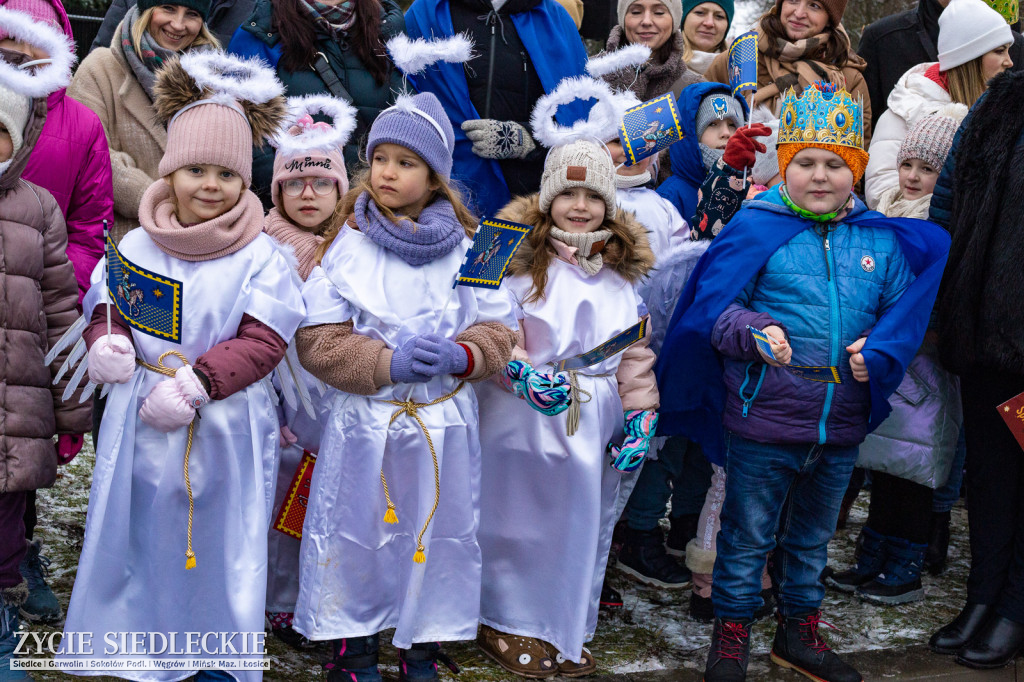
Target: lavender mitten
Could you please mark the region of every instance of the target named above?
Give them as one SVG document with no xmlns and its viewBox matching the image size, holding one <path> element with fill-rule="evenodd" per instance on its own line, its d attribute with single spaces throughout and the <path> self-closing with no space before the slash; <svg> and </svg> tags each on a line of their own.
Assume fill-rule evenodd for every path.
<svg viewBox="0 0 1024 682">
<path fill-rule="evenodd" d="M 436 334 L 427 334 L 416 338 L 413 354 L 413 370 L 429 376 L 436 376 L 446 374 L 461 375 L 468 370 L 469 358 L 467 351 L 457 343 L 441 336 Z"/>
<path fill-rule="evenodd" d="M 169 378 L 158 383 L 150 392 L 139 411 L 139 415 L 143 422 L 157 430 L 166 433 L 186 426 L 195 418 L 196 410 L 186 400 L 179 387 L 176 378 Z"/>
<path fill-rule="evenodd" d="M 127 383 L 133 375 L 136 363 L 136 353 L 130 338 L 120 334 L 104 335 L 95 341 L 89 351 L 89 378 L 93 383 L 100 384 Z"/>
<path fill-rule="evenodd" d="M 390 376 L 392 383 L 420 383 L 429 381 L 432 376 L 415 371 L 413 367 L 414 360 L 413 353 L 415 349 L 417 337 L 411 337 L 393 351 L 390 368 Z"/>
</svg>

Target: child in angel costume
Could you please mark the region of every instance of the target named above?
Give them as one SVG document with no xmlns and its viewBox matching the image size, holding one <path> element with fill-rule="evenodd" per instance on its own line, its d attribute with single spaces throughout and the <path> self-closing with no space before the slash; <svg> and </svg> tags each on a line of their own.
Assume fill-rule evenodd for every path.
<svg viewBox="0 0 1024 682">
<path fill-rule="evenodd" d="M 316 263 L 315 251 L 324 241 L 324 234 L 341 226 L 346 218 L 335 209 L 350 187 L 342 151 L 355 126 L 355 109 L 342 100 L 319 94 L 288 99 L 289 114 L 283 130 L 272 142 L 276 148 L 271 195 L 274 207 L 268 212 L 263 229 L 287 252 L 292 254 L 299 277 L 305 282 Z M 281 426 L 280 445 L 280 464 L 274 503 L 274 524 L 268 535 L 268 575 L 266 615 L 274 635 L 294 648 L 307 649 L 315 645 L 292 628 L 295 604 L 299 593 L 299 559 L 301 528 L 287 522 L 277 524 L 286 503 L 297 504 L 293 496 L 305 495 L 300 489 L 292 490 L 297 471 L 319 450 L 320 438 L 329 404 L 323 399 L 324 385 L 301 368 L 292 344 L 287 355 L 288 360 L 275 370 L 274 381 L 281 398 L 278 410 Z M 333 123 L 314 122 L 312 115 L 320 113 L 329 116 Z"/>
<path fill-rule="evenodd" d="M 322 437 L 303 531 L 300 592 L 293 627 L 312 640 L 333 640 L 334 658 L 327 665 L 328 680 L 380 681 L 377 665 L 380 630 L 395 628 L 392 641 L 399 649 L 401 681 L 437 680 L 438 641 L 473 639 L 478 623 L 481 557 L 476 537 L 479 513 L 480 452 L 476 391 L 473 385 L 505 367 L 515 340 L 515 319 L 509 299 L 502 291 L 463 287 L 451 290 L 477 223 L 449 185 L 455 136 L 443 108 L 432 94 L 404 95 L 374 121 L 366 144 L 369 169 L 357 177 L 338 210 L 349 218 L 322 244 L 320 262 L 302 288 L 309 315 L 295 337 L 302 366 L 329 386 L 331 409 Z"/>
<path fill-rule="evenodd" d="M 658 393 L 653 374 L 654 353 L 642 341 L 624 351 L 566 375 L 548 376 L 552 384 L 568 382 L 572 399 L 567 411 L 557 416 L 536 411 L 494 382 L 479 388 L 483 454 L 480 541 L 484 561 L 479 646 L 505 669 L 524 677 L 581 676 L 596 671 L 595 659 L 583 646 L 593 635 L 613 526 L 620 472 L 608 464 L 607 447 L 627 429 L 627 445 L 613 448 L 613 461 L 625 470 L 635 469 L 644 457 L 655 428 Z M 520 330 L 513 365 L 527 361 L 539 373 L 545 365 L 582 354 L 637 323 L 647 312 L 635 287 L 655 261 L 643 226 L 616 207 L 615 168 L 607 148 L 600 141 L 617 116 L 606 85 L 568 83 L 540 100 L 531 120 L 534 131 L 551 150 L 546 161 L 539 194 L 516 198 L 497 217 L 533 227 L 511 264 L 505 286 L 513 299 Z M 554 125 L 551 117 L 561 101 L 579 94 L 599 97 L 587 121 L 570 130 Z"/>
<path fill-rule="evenodd" d="M 92 633 L 92 652 L 69 648 L 67 636 L 57 661 L 87 658 L 96 662 L 125 656 L 134 644 L 116 633 L 155 633 L 141 648 L 148 658 L 191 658 L 186 633 L 238 633 L 233 643 L 218 642 L 218 659 L 262 660 L 267 541 L 276 472 L 278 428 L 274 397 L 266 377 L 279 362 L 304 313 L 298 277 L 273 240 L 264 234 L 261 202 L 249 189 L 253 146 L 275 131 L 284 113 L 283 87 L 264 66 L 205 51 L 170 61 L 157 75 L 155 107 L 168 126 L 168 141 L 158 180 L 145 192 L 139 210 L 141 227 L 126 234 L 116 251 L 108 244 L 107 267 L 115 281 L 116 306 L 106 307 L 107 281 L 93 284 L 95 308 L 86 312 L 87 365 L 91 382 L 111 385 L 101 428 L 82 553 L 64 632 Z M 257 681 L 261 670 L 202 671 L 179 670 L 111 672 L 134 680 L 227 679 Z M 161 640 L 165 636 L 168 651 L 160 656 Z M 74 674 L 107 674 L 69 669 Z"/>
</svg>

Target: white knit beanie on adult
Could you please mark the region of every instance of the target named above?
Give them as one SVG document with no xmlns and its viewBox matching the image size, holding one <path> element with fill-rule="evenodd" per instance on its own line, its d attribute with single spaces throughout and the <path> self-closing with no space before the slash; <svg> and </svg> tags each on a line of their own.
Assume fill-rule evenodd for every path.
<svg viewBox="0 0 1024 682">
<path fill-rule="evenodd" d="M 1013 43 L 1014 39 L 1011 29 L 1003 17 L 982 0 L 952 0 L 939 17 L 939 33 L 937 45 L 940 69 L 946 71 L 971 61 L 998 47 Z"/>
<path fill-rule="evenodd" d="M 676 29 L 680 27 L 683 18 L 682 9 L 682 0 L 660 0 L 668 10 L 673 20 L 673 28 Z M 636 0 L 617 0 L 617 16 L 619 25 L 624 27 L 624 20 L 627 12 L 630 6 Z"/>
</svg>

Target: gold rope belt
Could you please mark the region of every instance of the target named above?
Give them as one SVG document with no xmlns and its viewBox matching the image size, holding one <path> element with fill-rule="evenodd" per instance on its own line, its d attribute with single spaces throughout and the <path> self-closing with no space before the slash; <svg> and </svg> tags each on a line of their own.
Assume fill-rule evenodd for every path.
<svg viewBox="0 0 1024 682">
<path fill-rule="evenodd" d="M 404 401 L 386 400 L 380 401 L 400 408 L 390 416 L 389 427 L 401 414 L 407 414 L 417 422 L 425 437 L 432 460 L 433 465 L 435 494 L 432 508 L 417 538 L 417 548 L 413 560 L 417 563 L 425 563 L 425 549 L 422 543 L 423 537 L 434 515 L 439 504 L 440 487 L 439 480 L 439 467 L 436 452 L 429 431 L 418 413 L 420 408 L 436 405 L 452 398 L 461 391 L 465 384 L 461 382 L 454 390 L 430 402 L 420 403 L 413 401 L 411 397 Z M 397 524 L 398 520 L 394 504 L 391 499 L 386 479 L 382 467 L 380 475 L 387 506 L 384 521 L 390 524 Z"/>
<path fill-rule="evenodd" d="M 186 555 L 186 570 L 190 570 L 196 567 L 196 560 L 192 545 L 192 535 L 194 504 L 189 474 L 189 460 L 195 427 L 200 417 L 198 411 L 188 427 L 187 437 L 184 458 L 184 477 L 188 498 L 187 550 Z M 176 370 L 164 365 L 164 358 L 172 355 L 178 358 L 186 366 L 190 365 L 186 356 L 177 351 L 171 350 L 165 352 L 158 357 L 158 365 L 153 365 L 136 357 L 136 362 L 146 369 L 170 377 L 175 377 Z"/>
<path fill-rule="evenodd" d="M 581 404 L 585 403 L 589 403 L 592 398 L 592 394 L 580 387 L 578 379 L 578 372 L 575 370 L 568 370 L 567 373 L 569 378 L 570 388 L 571 402 L 568 408 L 566 420 L 566 432 L 567 436 L 573 436 L 578 429 L 581 411 Z M 613 374 L 603 374 L 583 375 L 594 378 L 609 377 Z M 586 400 L 582 400 L 582 396 L 586 396 Z"/>
</svg>

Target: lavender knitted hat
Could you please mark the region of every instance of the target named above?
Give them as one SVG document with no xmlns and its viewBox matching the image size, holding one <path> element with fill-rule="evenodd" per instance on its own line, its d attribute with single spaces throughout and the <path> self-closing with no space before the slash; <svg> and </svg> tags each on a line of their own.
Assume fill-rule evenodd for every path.
<svg viewBox="0 0 1024 682">
<path fill-rule="evenodd" d="M 964 104 L 952 103 L 934 113 L 924 117 L 917 121 L 904 139 L 897 156 L 897 168 L 909 159 L 920 159 L 937 171 L 941 170 L 951 147 L 955 133 L 968 110 Z"/>
<path fill-rule="evenodd" d="M 432 93 L 426 92 L 414 96 L 400 95 L 395 104 L 378 115 L 370 129 L 366 152 L 370 159 L 377 144 L 390 143 L 408 148 L 421 157 L 435 172 L 446 180 L 450 179 L 453 162 L 454 144 L 454 130 L 440 102 Z"/>
</svg>

